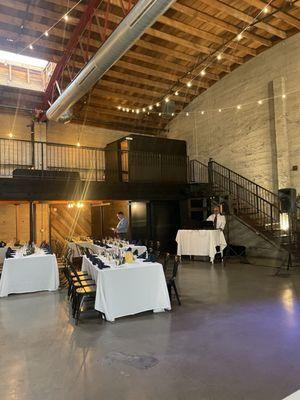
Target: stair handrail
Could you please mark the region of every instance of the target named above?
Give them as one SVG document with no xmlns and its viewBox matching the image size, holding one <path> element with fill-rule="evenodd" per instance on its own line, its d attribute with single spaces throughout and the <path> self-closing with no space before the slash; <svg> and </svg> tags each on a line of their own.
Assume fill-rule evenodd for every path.
<svg viewBox="0 0 300 400">
<path fill-rule="evenodd" d="M 227 178 L 231 180 L 232 176 L 236 176 L 252 185 L 256 188 L 254 192 L 253 190 L 246 189 L 257 195 L 257 190 L 258 188 L 267 193 L 271 196 L 275 198 L 279 204 L 279 196 L 275 193 L 268 189 L 262 186 L 240 174 L 232 170 L 217 162 L 212 160 L 213 161 L 209 161 L 209 165 L 213 166 L 212 167 L 213 172 L 217 172 L 225 177 L 227 176 L 223 174 L 222 174 L 218 171 L 215 171 L 213 168 L 214 165 L 221 168 L 226 171 L 230 174 Z M 260 196 L 258 196 L 262 198 L 264 197 Z"/>
</svg>

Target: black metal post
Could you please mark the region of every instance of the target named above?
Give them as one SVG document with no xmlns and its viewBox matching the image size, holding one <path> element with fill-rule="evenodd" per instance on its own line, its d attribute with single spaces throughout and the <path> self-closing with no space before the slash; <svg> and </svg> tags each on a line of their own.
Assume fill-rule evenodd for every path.
<svg viewBox="0 0 300 400">
<path fill-rule="evenodd" d="M 30 227 L 30 241 L 33 242 L 35 241 L 36 231 L 35 233 L 36 217 L 36 208 L 35 204 L 31 201 L 30 200 L 29 207 Z"/>
</svg>

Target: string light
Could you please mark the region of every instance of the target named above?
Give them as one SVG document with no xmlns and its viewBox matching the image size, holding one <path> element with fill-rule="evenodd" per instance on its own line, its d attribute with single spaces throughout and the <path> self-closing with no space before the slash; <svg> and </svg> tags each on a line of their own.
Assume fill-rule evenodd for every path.
<svg viewBox="0 0 300 400">
<path fill-rule="evenodd" d="M 125 112 L 127 110 L 124 108 L 122 108 L 122 111 Z"/>
<path fill-rule="evenodd" d="M 48 31 L 45 31 L 44 34 L 45 37 L 48 37 L 49 35 Z"/>
<path fill-rule="evenodd" d="M 120 109 L 123 107 L 119 106 L 117 108 L 118 110 L 122 110 Z"/>
<path fill-rule="evenodd" d="M 31 43 L 29 46 L 30 51 L 31 50 L 33 50 L 33 45 Z"/>
<path fill-rule="evenodd" d="M 285 99 L 286 97 L 286 95 L 284 93 L 282 96 L 282 99 Z"/>
<path fill-rule="evenodd" d="M 258 100 L 257 104 L 258 103 L 260 105 L 262 105 L 263 101 L 262 100 Z"/>
<path fill-rule="evenodd" d="M 69 19 L 68 14 L 65 14 L 63 17 L 63 19 L 67 22 Z"/>
<path fill-rule="evenodd" d="M 142 111 L 145 112 L 146 112 L 146 108 L 143 108 Z"/>
<path fill-rule="evenodd" d="M 171 116 L 174 116 L 176 114 L 172 113 Z"/>
<path fill-rule="evenodd" d="M 136 109 L 136 114 L 139 114 L 140 112 L 140 110 L 138 109 Z"/>
<path fill-rule="evenodd" d="M 217 60 L 221 61 L 220 60 L 222 59 L 222 55 L 220 52 L 217 56 Z"/>
<path fill-rule="evenodd" d="M 163 114 L 160 112 L 159 115 L 160 116 Z"/>
<path fill-rule="evenodd" d="M 132 109 L 131 112 L 134 113 L 135 111 L 136 110 Z"/>
<path fill-rule="evenodd" d="M 13 137 L 13 133 L 11 132 L 7 135 L 11 138 Z"/>
<path fill-rule="evenodd" d="M 222 110 L 223 109 L 219 108 L 218 112 L 221 112 Z"/>
<path fill-rule="evenodd" d="M 78 141 L 76 145 L 78 147 L 82 146 L 81 145 L 79 141 Z"/>
<path fill-rule="evenodd" d="M 179 91 L 178 90 L 175 92 L 175 96 L 178 96 L 179 95 Z"/>
<path fill-rule="evenodd" d="M 189 112 L 186 112 L 186 116 L 188 117 L 189 116 Z"/>
<path fill-rule="evenodd" d="M 126 112 L 129 113 L 130 109 L 128 108 L 126 108 Z"/>
<path fill-rule="evenodd" d="M 150 112 L 153 108 L 153 106 L 151 104 L 149 107 Z"/>
<path fill-rule="evenodd" d="M 204 115 L 205 111 L 203 110 L 202 109 L 201 114 Z"/>
<path fill-rule="evenodd" d="M 206 71 L 204 70 L 203 69 L 200 73 L 201 76 L 205 76 L 206 75 Z"/>
<path fill-rule="evenodd" d="M 192 87 L 192 82 L 190 81 L 188 82 L 187 83 L 187 87 L 190 87 L 188 88 Z"/>
<path fill-rule="evenodd" d="M 156 107 L 159 107 L 160 105 L 160 103 L 158 101 L 156 104 Z"/>
<path fill-rule="evenodd" d="M 241 105 L 237 105 L 237 109 L 240 110 L 241 109 Z"/>
<path fill-rule="evenodd" d="M 240 33 L 236 36 L 236 40 L 239 41 L 243 39 L 243 37 L 242 33 Z"/>
<path fill-rule="evenodd" d="M 166 104 L 167 103 L 170 101 L 169 97 L 166 97 L 165 100 Z"/>
<path fill-rule="evenodd" d="M 265 6 L 262 11 L 263 11 L 264 15 L 265 14 L 269 13 L 269 7 L 267 6 Z"/>
</svg>

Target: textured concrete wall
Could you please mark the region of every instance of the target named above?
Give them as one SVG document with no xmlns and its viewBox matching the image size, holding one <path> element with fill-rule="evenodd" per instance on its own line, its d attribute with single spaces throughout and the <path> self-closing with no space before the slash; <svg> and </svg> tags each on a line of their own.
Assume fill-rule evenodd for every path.
<svg viewBox="0 0 300 400">
<path fill-rule="evenodd" d="M 300 34 L 297 34 L 261 54 L 237 69 L 212 86 L 209 90 L 199 96 L 188 106 L 186 110 L 172 121 L 169 126 L 170 130 L 168 137 L 187 140 L 188 145 L 189 156 L 205 161 L 210 157 L 241 174 L 272 190 L 285 186 L 294 186 L 300 191 L 300 52 Z M 299 165 L 299 171 L 291 171 L 293 165 Z M 262 105 L 257 104 L 258 99 L 265 99 Z M 235 109 L 238 104 L 244 105 L 240 110 Z M 184 116 L 186 111 L 190 113 L 189 117 Z M 282 94 L 286 94 L 286 98 L 282 99 Z M 223 109 L 227 107 L 234 107 L 234 109 Z M 205 114 L 201 115 L 201 110 L 205 110 Z M 268 99 L 274 95 L 276 99 Z M 217 112 L 220 107 L 223 112 Z"/>
<path fill-rule="evenodd" d="M 47 141 L 56 143 L 71 144 L 75 145 L 79 141 L 82 146 L 101 147 L 105 147 L 105 145 L 129 134 L 128 132 L 117 131 L 79 124 L 62 124 L 53 122 L 49 122 L 45 128 L 45 124 L 36 124 L 35 130 L 36 132 L 36 140 L 40 140 L 46 130 Z M 9 133 L 12 132 L 15 139 L 19 139 L 30 140 L 30 130 L 31 118 L 23 115 L 14 114 L 0 113 L 0 138 L 9 138 Z"/>
</svg>

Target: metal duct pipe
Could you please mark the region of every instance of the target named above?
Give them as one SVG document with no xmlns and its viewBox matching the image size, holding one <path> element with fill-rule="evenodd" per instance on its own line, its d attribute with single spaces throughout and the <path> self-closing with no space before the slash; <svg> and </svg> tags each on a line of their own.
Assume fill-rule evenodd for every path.
<svg viewBox="0 0 300 400">
<path fill-rule="evenodd" d="M 140 0 L 133 8 L 116 29 L 104 43 L 93 57 L 73 81 L 49 108 L 46 115 L 49 120 L 58 120 L 60 116 L 76 103 L 82 96 L 86 94 L 105 73 L 114 65 L 145 31 L 150 26 L 155 22 L 157 18 L 165 12 L 175 0 Z"/>
</svg>

